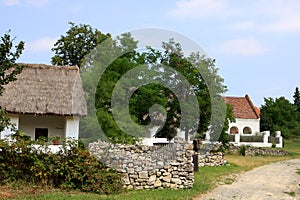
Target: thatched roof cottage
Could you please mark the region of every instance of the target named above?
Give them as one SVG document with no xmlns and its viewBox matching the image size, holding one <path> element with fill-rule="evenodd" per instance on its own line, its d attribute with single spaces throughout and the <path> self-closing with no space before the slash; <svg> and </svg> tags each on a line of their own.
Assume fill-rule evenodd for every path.
<svg viewBox="0 0 300 200">
<path fill-rule="evenodd" d="M 0 106 L 8 111 L 8 116 L 18 129 L 31 137 L 31 139 L 37 139 L 42 136 L 51 138 L 52 137 L 71 137 L 78 140 L 79 130 L 79 118 L 87 114 L 86 102 L 84 97 L 84 93 L 78 67 L 76 66 L 52 66 L 40 64 L 27 64 L 21 74 L 17 75 L 17 80 L 6 85 L 4 93 L 0 98 Z M 8 129 L 1 133 L 1 138 L 11 133 Z"/>
</svg>

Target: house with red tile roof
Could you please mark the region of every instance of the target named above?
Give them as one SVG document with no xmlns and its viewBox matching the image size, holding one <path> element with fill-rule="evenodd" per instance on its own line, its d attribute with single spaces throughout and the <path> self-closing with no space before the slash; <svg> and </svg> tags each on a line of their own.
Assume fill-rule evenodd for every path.
<svg viewBox="0 0 300 200">
<path fill-rule="evenodd" d="M 233 113 L 236 120 L 236 122 L 230 123 L 229 126 L 228 133 L 233 134 L 252 134 L 259 133 L 260 131 L 260 113 L 259 108 L 255 106 L 248 95 L 245 95 L 245 97 L 224 97 L 225 101 L 233 107 Z"/>
</svg>

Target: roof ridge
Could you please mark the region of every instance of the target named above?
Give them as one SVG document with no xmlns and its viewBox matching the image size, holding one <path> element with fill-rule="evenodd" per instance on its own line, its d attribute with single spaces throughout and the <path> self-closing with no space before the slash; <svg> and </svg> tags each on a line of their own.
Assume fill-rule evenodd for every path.
<svg viewBox="0 0 300 200">
<path fill-rule="evenodd" d="M 17 63 L 17 65 L 23 65 L 28 68 L 50 68 L 55 69 L 53 68 L 62 69 L 75 70 L 79 70 L 78 66 L 77 65 L 69 66 L 66 65 L 62 66 L 51 65 L 45 64 L 29 63 Z"/>
<path fill-rule="evenodd" d="M 249 103 L 254 112 L 258 119 L 259 117 L 260 119 L 260 117 L 255 108 L 256 108 L 249 96 L 250 95 L 246 94 L 245 97 Z"/>
<path fill-rule="evenodd" d="M 224 98 L 244 98 L 246 97 L 234 96 L 224 96 Z"/>
</svg>

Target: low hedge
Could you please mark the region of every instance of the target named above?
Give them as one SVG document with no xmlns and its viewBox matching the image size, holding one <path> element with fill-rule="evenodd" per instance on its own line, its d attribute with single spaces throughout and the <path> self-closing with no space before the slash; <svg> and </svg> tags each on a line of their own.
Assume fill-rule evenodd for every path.
<svg viewBox="0 0 300 200">
<path fill-rule="evenodd" d="M 87 150 L 78 147 L 77 142 L 66 142 L 63 148 L 57 154 L 47 153 L 32 147 L 32 141 L 17 137 L 15 137 L 14 142 L 9 142 L 4 140 L 0 140 L 0 184 L 10 183 L 16 181 L 23 181 L 38 184 L 52 185 L 54 187 L 64 189 L 75 189 L 87 192 L 92 192 L 100 194 L 108 194 L 119 193 L 123 191 L 121 175 L 112 169 L 108 169 L 96 160 Z"/>
</svg>

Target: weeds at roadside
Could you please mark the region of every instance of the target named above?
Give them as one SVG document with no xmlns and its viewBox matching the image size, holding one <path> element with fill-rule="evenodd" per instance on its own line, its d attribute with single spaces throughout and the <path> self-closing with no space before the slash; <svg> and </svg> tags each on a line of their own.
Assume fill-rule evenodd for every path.
<svg viewBox="0 0 300 200">
<path fill-rule="evenodd" d="M 293 191 L 291 192 L 283 192 L 293 197 L 295 197 L 295 192 Z"/>
</svg>

